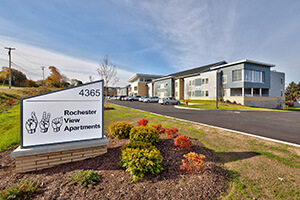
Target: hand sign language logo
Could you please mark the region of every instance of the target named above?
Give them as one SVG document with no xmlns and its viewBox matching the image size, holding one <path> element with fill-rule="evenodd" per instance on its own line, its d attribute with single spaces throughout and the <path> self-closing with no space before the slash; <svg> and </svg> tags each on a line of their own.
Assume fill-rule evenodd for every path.
<svg viewBox="0 0 300 200">
<path fill-rule="evenodd" d="M 46 133 L 48 130 L 50 123 L 50 113 L 47 114 L 44 110 L 42 118 L 39 124 L 40 128 L 42 133 Z"/>
<path fill-rule="evenodd" d="M 35 113 L 34 110 L 31 114 L 31 118 L 29 118 L 26 122 L 25 127 L 29 134 L 32 134 L 36 132 L 36 127 L 37 129 L 38 121 Z"/>
<path fill-rule="evenodd" d="M 56 117 L 58 118 L 54 118 L 52 121 L 52 123 L 53 131 L 56 132 L 60 131 L 60 127 L 62 126 L 63 122 L 63 117 Z"/>
</svg>

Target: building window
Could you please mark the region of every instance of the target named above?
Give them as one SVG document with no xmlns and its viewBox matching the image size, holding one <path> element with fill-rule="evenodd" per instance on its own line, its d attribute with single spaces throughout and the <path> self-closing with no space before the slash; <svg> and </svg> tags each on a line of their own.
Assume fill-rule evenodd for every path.
<svg viewBox="0 0 300 200">
<path fill-rule="evenodd" d="M 189 81 L 189 86 L 191 86 L 191 81 Z"/>
<path fill-rule="evenodd" d="M 244 70 L 244 81 L 247 82 L 265 82 L 265 73 L 264 71 L 248 70 Z"/>
<path fill-rule="evenodd" d="M 134 91 L 138 90 L 138 87 L 136 85 L 134 88 Z"/>
<path fill-rule="evenodd" d="M 205 91 L 205 96 L 208 97 L 209 95 L 209 91 Z"/>
<path fill-rule="evenodd" d="M 253 82 L 261 82 L 260 77 L 261 79 L 260 71 L 253 71 Z"/>
<path fill-rule="evenodd" d="M 283 97 L 283 91 L 281 89 L 281 97 Z"/>
<path fill-rule="evenodd" d="M 223 84 L 226 84 L 227 82 L 227 75 L 223 75 L 222 80 L 223 78 Z"/>
<path fill-rule="evenodd" d="M 202 93 L 201 94 L 201 90 L 196 90 L 195 93 L 195 97 L 201 97 Z"/>
<path fill-rule="evenodd" d="M 281 77 L 281 84 L 283 84 L 283 77 Z"/>
<path fill-rule="evenodd" d="M 245 79 L 244 80 L 248 82 L 252 82 L 252 70 L 244 70 L 244 77 Z"/>
<path fill-rule="evenodd" d="M 192 85 L 195 85 L 195 80 L 192 80 Z"/>
<path fill-rule="evenodd" d="M 207 78 L 203 79 L 205 78 L 202 79 L 202 84 L 208 84 L 209 83 L 209 79 Z"/>
<path fill-rule="evenodd" d="M 195 86 L 201 86 L 201 79 L 195 79 Z"/>
<path fill-rule="evenodd" d="M 195 91 L 192 91 L 192 97 L 196 96 L 195 95 Z"/>
<path fill-rule="evenodd" d="M 178 82 L 176 82 L 175 85 L 176 88 L 178 88 Z"/>
<path fill-rule="evenodd" d="M 157 87 L 159 90 L 161 87 L 160 83 Z"/>
<path fill-rule="evenodd" d="M 233 82 L 238 81 L 242 81 L 242 70 L 240 69 L 241 70 L 236 70 L 232 71 L 232 80 Z"/>
<path fill-rule="evenodd" d="M 175 96 L 178 97 L 178 92 L 175 92 Z"/>
</svg>

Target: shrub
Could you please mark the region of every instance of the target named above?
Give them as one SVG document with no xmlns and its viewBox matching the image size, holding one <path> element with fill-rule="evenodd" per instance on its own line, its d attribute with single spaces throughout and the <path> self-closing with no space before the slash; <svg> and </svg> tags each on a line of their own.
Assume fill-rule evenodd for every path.
<svg viewBox="0 0 300 200">
<path fill-rule="evenodd" d="M 130 132 L 133 127 L 133 125 L 129 123 L 122 121 L 120 122 L 116 122 L 109 125 L 109 127 L 110 135 L 116 139 L 121 139 L 128 138 Z"/>
<path fill-rule="evenodd" d="M 130 140 L 133 141 L 140 141 L 149 143 L 153 144 L 157 142 L 158 142 L 159 138 L 159 134 L 157 130 L 154 128 L 153 127 L 139 126 L 140 127 L 135 127 L 131 129 L 130 136 Z"/>
<path fill-rule="evenodd" d="M 130 142 L 126 145 L 124 145 L 121 147 L 121 151 L 122 151 L 127 148 L 136 149 L 146 149 L 151 148 L 154 146 L 150 143 L 138 141 L 134 141 L 136 142 Z"/>
<path fill-rule="evenodd" d="M 133 180 L 134 182 L 140 180 L 138 179 L 144 177 L 145 173 L 147 173 L 151 172 L 152 174 L 161 172 L 163 169 L 160 164 L 161 163 L 163 159 L 161 155 L 159 150 L 150 144 L 149 143 L 139 142 L 133 142 L 126 145 L 121 148 L 120 165 L 122 168 L 126 168 L 126 171 L 129 171 L 132 176 L 133 174 Z"/>
<path fill-rule="evenodd" d="M 187 159 L 183 160 L 182 161 L 183 164 L 180 166 L 180 170 L 192 173 L 201 173 L 204 164 L 204 160 L 202 160 L 206 157 L 204 155 L 195 153 L 196 152 L 191 152 L 189 153 L 184 155 L 183 157 Z"/>
<path fill-rule="evenodd" d="M 294 106 L 294 101 L 292 100 L 288 100 L 290 101 L 285 101 L 285 104 L 292 107 Z"/>
<path fill-rule="evenodd" d="M 3 190 L 0 194 L 0 199 L 7 199 L 5 200 L 14 199 L 30 199 L 30 195 L 31 195 L 37 191 L 39 190 L 40 184 L 37 180 L 32 181 L 28 180 L 24 180 L 26 181 L 22 181 L 21 184 L 14 184 L 10 186 Z"/>
<path fill-rule="evenodd" d="M 77 184 L 81 185 L 85 187 L 89 187 L 90 188 L 98 182 L 99 182 L 99 177 L 97 173 L 95 171 L 91 170 L 88 170 L 84 171 L 80 171 L 74 176 L 69 179 L 67 179 L 71 182 L 68 184 L 73 184 L 77 185 Z"/>
<path fill-rule="evenodd" d="M 148 122 L 148 120 L 147 119 L 143 119 L 137 122 L 137 126 L 147 126 Z"/>
<path fill-rule="evenodd" d="M 163 126 L 160 124 L 157 125 L 152 125 L 152 127 L 156 129 L 160 134 L 165 132 L 165 129 L 161 127 Z"/>
<path fill-rule="evenodd" d="M 165 131 L 166 135 L 168 138 L 172 138 L 176 136 L 178 131 L 176 128 L 167 128 Z"/>
<path fill-rule="evenodd" d="M 185 135 L 180 135 L 174 139 L 174 146 L 177 147 L 181 148 L 181 149 L 185 148 L 189 148 L 189 147 L 191 144 L 191 142 L 189 138 L 184 136 Z"/>
</svg>

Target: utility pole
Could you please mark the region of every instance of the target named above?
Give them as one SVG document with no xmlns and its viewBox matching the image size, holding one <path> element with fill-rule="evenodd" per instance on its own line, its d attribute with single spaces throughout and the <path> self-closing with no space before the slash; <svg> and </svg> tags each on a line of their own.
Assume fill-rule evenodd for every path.
<svg viewBox="0 0 300 200">
<path fill-rule="evenodd" d="M 11 51 L 14 50 L 15 50 L 15 48 L 9 47 L 5 47 L 3 48 L 8 50 L 9 60 L 9 89 L 11 89 Z"/>
<path fill-rule="evenodd" d="M 44 76 L 44 72 L 45 66 L 41 66 L 41 68 L 43 72 L 43 86 L 45 86 Z"/>
</svg>

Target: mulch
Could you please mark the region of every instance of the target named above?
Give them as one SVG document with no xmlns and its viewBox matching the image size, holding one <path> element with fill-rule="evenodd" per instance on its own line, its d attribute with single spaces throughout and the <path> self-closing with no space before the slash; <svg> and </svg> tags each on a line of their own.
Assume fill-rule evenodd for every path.
<svg viewBox="0 0 300 200">
<path fill-rule="evenodd" d="M 37 179 L 42 183 L 39 191 L 30 197 L 30 199 L 128 199 L 216 199 L 222 195 L 228 186 L 228 175 L 222 164 L 214 154 L 213 152 L 206 148 L 198 141 L 192 139 L 192 146 L 187 150 L 182 150 L 175 148 L 172 139 L 161 139 L 156 146 L 161 152 L 163 159 L 162 166 L 164 169 L 160 174 L 148 174 L 137 182 L 132 184 L 132 176 L 119 166 L 120 147 L 129 141 L 125 139 L 121 140 L 116 140 L 109 138 L 110 143 L 106 154 L 91 159 L 65 164 L 35 172 L 20 174 L 15 174 L 15 162 L 9 156 L 13 149 L 0 152 L 0 191 L 12 184 L 17 184 L 24 180 L 28 179 L 32 180 Z M 193 151 L 206 156 L 203 172 L 200 174 L 194 174 L 182 172 L 179 167 L 182 163 L 183 155 Z M 89 189 L 79 185 L 68 185 L 67 179 L 75 175 L 80 170 L 90 170 L 96 171 L 99 175 L 101 181 L 93 187 Z"/>
</svg>

